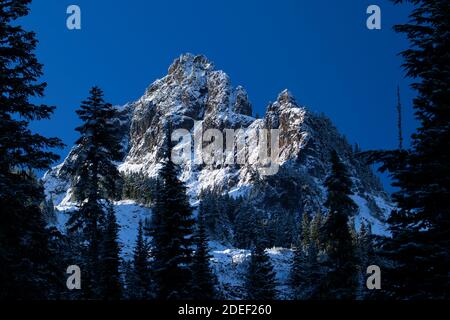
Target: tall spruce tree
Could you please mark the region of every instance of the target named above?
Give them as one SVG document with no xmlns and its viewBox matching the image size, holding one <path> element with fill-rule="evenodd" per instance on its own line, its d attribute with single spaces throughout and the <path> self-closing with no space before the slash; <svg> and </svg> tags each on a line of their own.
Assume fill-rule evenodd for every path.
<svg viewBox="0 0 450 320">
<path fill-rule="evenodd" d="M 324 224 L 322 236 L 327 256 L 326 265 L 328 269 L 327 275 L 323 284 L 322 289 L 325 298 L 338 299 L 349 299 L 353 298 L 357 276 L 355 249 L 351 233 L 349 227 L 349 218 L 355 214 L 357 209 L 356 205 L 350 197 L 352 184 L 345 166 L 340 159 L 336 151 L 332 151 L 331 156 L 331 172 L 325 182 L 328 193 L 325 205 L 328 209 L 328 215 Z"/>
<path fill-rule="evenodd" d="M 276 279 L 272 264 L 269 257 L 265 251 L 264 245 L 262 241 L 258 241 L 252 251 L 251 257 L 246 276 L 245 283 L 248 300 L 257 300 L 268 301 L 276 299 L 277 292 L 276 287 Z"/>
<path fill-rule="evenodd" d="M 297 246 L 294 251 L 294 255 L 291 266 L 290 280 L 290 284 L 293 294 L 293 298 L 296 300 L 302 300 L 315 299 L 319 298 L 319 285 L 317 285 L 323 281 L 323 276 L 322 269 L 319 263 L 318 249 L 315 241 L 311 241 L 307 246 Z"/>
<path fill-rule="evenodd" d="M 18 18 L 28 15 L 30 0 L 0 1 L 0 175 L 0 207 L 2 212 L 0 226 L 0 299 L 37 299 L 49 297 L 51 289 L 50 268 L 51 254 L 48 247 L 49 236 L 40 206 L 44 199 L 43 187 L 35 180 L 33 170 L 45 170 L 58 159 L 57 155 L 49 151 L 50 148 L 62 146 L 60 140 L 55 138 L 47 138 L 32 132 L 29 127 L 30 121 L 49 119 L 55 107 L 35 104 L 29 100 L 43 96 L 46 84 L 38 81 L 42 73 L 42 66 L 38 61 L 34 53 L 37 43 L 34 32 L 25 31 L 17 22 Z"/>
<path fill-rule="evenodd" d="M 120 246 L 118 240 L 119 225 L 117 223 L 113 206 L 109 204 L 107 211 L 108 212 L 106 217 L 101 244 L 101 248 L 100 255 L 101 259 L 102 293 L 102 298 L 108 300 L 119 300 L 122 296 L 122 288 L 120 270 L 121 261 L 120 258 Z"/>
<path fill-rule="evenodd" d="M 151 292 L 151 271 L 149 259 L 149 245 L 144 237 L 143 224 L 141 220 L 139 224 L 137 237 L 133 254 L 133 260 L 132 269 L 130 273 L 131 280 L 129 284 L 132 288 L 129 288 L 130 298 L 137 300 L 146 300 L 152 298 Z"/>
<path fill-rule="evenodd" d="M 120 174 L 114 162 L 121 160 L 122 156 L 120 140 L 117 135 L 117 128 L 112 120 L 117 116 L 117 111 L 111 104 L 104 101 L 104 93 L 99 87 L 95 86 L 90 91 L 90 95 L 87 100 L 83 101 L 80 109 L 76 111 L 79 117 L 84 122 L 75 130 L 80 133 L 80 137 L 76 142 L 78 149 L 79 165 L 73 168 L 73 175 L 75 179 L 73 184 L 76 200 L 81 201 L 88 199 L 92 200 L 105 199 L 114 199 L 118 194 L 117 183 L 120 179 Z"/>
<path fill-rule="evenodd" d="M 152 238 L 152 273 L 156 288 L 157 299 L 171 300 L 186 299 L 190 298 L 192 291 L 192 274 L 191 270 L 192 258 L 192 238 L 194 221 L 192 215 L 192 210 L 186 192 L 186 188 L 183 183 L 177 177 L 177 171 L 175 165 L 170 158 L 172 149 L 170 124 L 166 128 L 166 135 L 165 140 L 166 144 L 165 153 L 165 158 L 161 169 L 159 173 L 159 179 L 158 183 L 159 189 L 157 193 L 153 210 L 153 219 L 150 227 L 149 234 Z"/>
<path fill-rule="evenodd" d="M 305 258 L 303 246 L 300 241 L 295 248 L 294 246 L 294 253 L 293 258 L 291 263 L 290 276 L 289 282 L 292 292 L 292 298 L 295 300 L 301 300 L 302 298 L 304 288 L 303 287 L 303 282 L 304 278 L 303 269 L 305 265 Z"/>
<path fill-rule="evenodd" d="M 200 210 L 199 213 L 196 232 L 194 241 L 195 247 L 195 252 L 193 258 L 192 270 L 193 280 L 193 298 L 197 300 L 207 300 L 214 299 L 216 295 L 215 285 L 216 281 L 215 276 L 211 270 L 210 261 L 211 255 L 209 254 L 208 241 L 205 224 L 205 219 L 203 210 Z"/>
<path fill-rule="evenodd" d="M 83 101 L 80 110 L 76 111 L 83 123 L 76 129 L 81 135 L 77 142 L 78 149 L 79 165 L 73 168 L 74 181 L 73 186 L 75 197 L 79 204 L 79 209 L 72 214 L 68 221 L 68 228 L 70 232 L 81 232 L 80 244 L 84 258 L 81 263 L 86 274 L 84 281 L 84 294 L 87 299 L 102 298 L 104 287 L 100 257 L 100 249 L 102 238 L 102 226 L 105 221 L 105 213 L 109 206 L 109 199 L 114 198 L 117 193 L 117 182 L 120 176 L 114 162 L 121 159 L 121 146 L 116 134 L 116 128 L 111 120 L 116 116 L 116 111 L 111 104 L 105 102 L 103 98 L 103 91 L 97 87 L 93 87 L 87 100 Z M 110 252 L 116 250 L 112 247 Z"/>
<path fill-rule="evenodd" d="M 449 106 L 450 96 L 450 57 L 448 48 L 450 47 L 450 2 L 443 0 L 412 0 L 408 1 L 394 0 L 395 3 L 412 3 L 414 7 L 408 23 L 395 26 L 395 31 L 406 34 L 410 42 L 410 48 L 402 52 L 406 74 L 414 80 L 412 87 L 418 93 L 412 102 L 419 125 L 416 133 L 412 135 L 411 147 L 403 150 L 368 152 L 369 160 L 382 162 L 381 171 L 388 170 L 393 180 L 393 186 L 400 188 L 392 196 L 397 208 L 388 220 L 392 237 L 386 238 L 382 247 L 382 256 L 389 261 L 384 267 L 384 290 L 391 296 L 399 299 L 450 298 L 450 278 L 448 274 L 450 267 L 450 206 L 448 200 L 450 196 L 450 110 Z"/>
<path fill-rule="evenodd" d="M 268 246 L 268 239 L 264 236 L 263 231 L 265 227 L 264 222 L 258 219 L 255 223 L 255 235 L 254 244 L 251 252 L 251 256 L 245 279 L 245 284 L 247 296 L 245 297 L 249 300 L 272 300 L 276 299 L 277 293 L 276 284 L 277 286 L 276 276 L 270 258 L 266 252 L 265 248 Z"/>
</svg>

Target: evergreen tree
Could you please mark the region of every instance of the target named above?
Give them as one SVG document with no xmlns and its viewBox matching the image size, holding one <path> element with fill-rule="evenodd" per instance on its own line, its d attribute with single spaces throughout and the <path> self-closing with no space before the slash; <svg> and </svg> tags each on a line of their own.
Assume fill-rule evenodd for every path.
<svg viewBox="0 0 450 320">
<path fill-rule="evenodd" d="M 131 298 L 137 300 L 145 300 L 151 298 L 151 280 L 150 271 L 151 273 L 149 258 L 149 246 L 144 236 L 143 229 L 143 224 L 141 220 L 139 224 L 137 237 L 133 255 L 133 261 L 131 273 L 132 279 L 130 284 Z"/>
<path fill-rule="evenodd" d="M 305 211 L 302 216 L 301 229 L 301 246 L 302 248 L 306 248 L 310 245 L 312 241 L 311 238 L 312 238 L 311 233 L 311 220 L 309 214 Z"/>
<path fill-rule="evenodd" d="M 69 236 L 77 240 L 76 246 L 78 246 L 77 251 L 81 254 L 77 257 L 81 260 L 75 262 L 84 270 L 84 275 L 83 279 L 84 285 L 82 286 L 83 298 L 88 299 L 101 299 L 103 295 L 102 278 L 102 268 L 100 254 L 100 249 L 102 238 L 102 226 L 105 222 L 105 216 L 104 212 L 106 209 L 103 203 L 90 200 L 88 200 L 81 205 L 77 211 L 73 212 L 68 221 Z M 82 218 L 86 219 L 83 222 Z"/>
<path fill-rule="evenodd" d="M 51 281 L 54 285 L 54 290 L 44 299 L 53 300 L 72 300 L 77 298 L 77 293 L 73 291 L 67 290 L 67 283 L 66 285 L 67 275 L 66 271 L 67 266 L 73 265 L 73 257 L 70 245 L 70 239 L 59 231 L 56 227 L 51 227 L 48 229 L 50 234 L 49 243 L 49 249 L 51 253 L 49 263 L 49 271 L 52 277 Z"/>
<path fill-rule="evenodd" d="M 133 261 L 130 261 L 124 260 L 121 267 L 123 275 L 123 299 L 128 300 L 140 300 L 136 297 L 135 290 L 135 286 L 136 282 L 135 279 L 135 275 L 133 265 Z"/>
<path fill-rule="evenodd" d="M 357 246 L 356 246 L 358 266 L 358 280 L 359 278 L 358 291 L 355 298 L 360 299 L 368 299 L 373 295 L 371 291 L 367 290 L 366 283 L 367 274 L 366 273 L 367 267 L 371 265 L 381 265 L 376 257 L 374 248 L 375 246 L 372 233 L 370 224 L 366 223 L 362 220 L 359 232 L 357 236 Z"/>
<path fill-rule="evenodd" d="M 153 259 L 152 268 L 152 272 L 156 286 L 157 294 L 157 299 L 188 299 L 191 292 L 192 276 L 191 270 L 192 254 L 192 230 L 193 224 L 192 211 L 186 193 L 186 188 L 182 182 L 177 178 L 177 171 L 175 165 L 170 159 L 172 147 L 171 142 L 171 131 L 169 126 L 165 140 L 167 144 L 165 152 L 165 158 L 159 174 L 159 191 L 156 196 L 155 203 L 153 210 L 153 220 L 149 231 L 152 238 L 152 253 Z"/>
<path fill-rule="evenodd" d="M 246 276 L 246 282 L 245 282 L 248 300 L 274 300 L 277 294 L 275 273 L 272 264 L 268 255 L 266 254 L 263 243 L 258 240 L 256 245 L 252 251 L 251 257 Z"/>
<path fill-rule="evenodd" d="M 374 263 L 375 255 L 373 236 L 370 224 L 362 221 L 359 232 L 358 237 L 358 258 L 359 262 L 363 269 L 370 265 Z"/>
<path fill-rule="evenodd" d="M 56 217 L 54 204 L 52 198 L 47 198 L 49 199 L 44 199 L 42 203 L 41 204 L 41 210 L 45 221 L 46 221 L 49 223 L 53 224 L 57 222 L 57 217 Z"/>
<path fill-rule="evenodd" d="M 44 199 L 43 187 L 35 180 L 33 170 L 45 170 L 58 159 L 57 155 L 49 151 L 50 148 L 62 146 L 60 140 L 55 138 L 47 138 L 32 132 L 29 127 L 30 121 L 49 119 L 55 107 L 36 104 L 29 100 L 42 97 L 46 84 L 37 81 L 42 75 L 42 66 L 38 61 L 34 53 L 37 43 L 34 32 L 25 31 L 16 21 L 29 13 L 30 0 L 0 1 L 0 145 L 0 207 L 2 212 L 0 226 L 0 299 L 35 299 L 46 298 L 51 293 L 52 285 L 49 262 L 52 261 L 49 245 L 49 235 L 40 206 Z"/>
<path fill-rule="evenodd" d="M 311 242 L 315 242 L 317 248 L 322 248 L 321 245 L 321 241 L 323 237 L 322 238 L 321 234 L 323 223 L 323 216 L 321 210 L 318 210 L 311 222 L 311 231 L 310 236 Z"/>
<path fill-rule="evenodd" d="M 90 91 L 90 95 L 87 100 L 83 101 L 80 110 L 75 111 L 84 123 L 75 130 L 80 133 L 80 137 L 76 142 L 78 149 L 78 156 L 80 159 L 80 164 L 73 169 L 74 182 L 73 187 L 75 191 L 76 200 L 81 201 L 89 198 L 93 200 L 102 199 L 114 199 L 118 194 L 117 183 L 120 179 L 120 174 L 114 162 L 121 160 L 122 156 L 120 141 L 116 134 L 117 128 L 112 120 L 117 116 L 117 110 L 113 108 L 111 104 L 104 101 L 103 92 L 100 88 L 95 86 Z"/>
<path fill-rule="evenodd" d="M 392 297 L 403 299 L 422 299 L 427 298 L 448 299 L 450 295 L 450 285 L 448 273 L 450 269 L 450 208 L 448 201 L 450 194 L 450 109 L 448 105 L 450 98 L 450 71 L 449 54 L 450 40 L 448 36 L 450 27 L 450 2 L 443 0 L 413 0 L 409 1 L 395 0 L 395 3 L 411 2 L 414 6 L 409 22 L 395 27 L 396 31 L 406 34 L 412 46 L 402 53 L 407 76 L 414 79 L 412 86 L 417 92 L 413 105 L 419 125 L 416 133 L 412 135 L 411 147 L 403 150 L 370 152 L 369 161 L 380 161 L 383 165 L 380 170 L 388 170 L 393 180 L 393 185 L 400 189 L 392 195 L 397 208 L 388 220 L 392 236 L 385 239 L 381 252 L 384 259 L 389 261 L 383 268 L 385 283 L 384 289 Z"/>
<path fill-rule="evenodd" d="M 273 214 L 271 215 L 270 228 L 267 233 L 265 228 L 261 230 L 262 234 L 259 236 L 264 236 L 266 241 L 268 241 L 270 245 L 277 246 L 290 246 L 295 243 L 294 234 L 296 234 L 296 230 L 295 212 L 292 210 L 275 210 Z"/>
<path fill-rule="evenodd" d="M 82 103 L 81 109 L 76 112 L 84 123 L 76 129 L 81 135 L 77 142 L 79 152 L 80 164 L 74 168 L 72 173 L 74 177 L 73 187 L 75 191 L 75 197 L 79 204 L 79 209 L 72 214 L 68 221 L 68 230 L 72 233 L 81 232 L 80 249 L 83 253 L 83 259 L 80 263 L 86 271 L 85 284 L 83 288 L 85 297 L 90 299 L 95 298 L 102 298 L 104 290 L 102 280 L 102 268 L 100 258 L 100 249 L 102 238 L 102 226 L 105 221 L 105 212 L 108 208 L 109 198 L 114 198 L 117 193 L 117 182 L 120 176 L 114 162 L 121 159 L 121 149 L 120 142 L 116 135 L 116 128 L 111 120 L 116 116 L 116 111 L 111 104 L 104 102 L 102 89 L 94 86 L 90 91 L 90 97 Z M 110 248 L 110 252 L 115 252 L 116 248 Z"/>
<path fill-rule="evenodd" d="M 341 161 L 334 150 L 331 155 L 331 162 L 332 164 L 331 173 L 325 181 L 328 193 L 325 205 L 329 210 L 327 218 L 323 227 L 323 239 L 327 256 L 326 266 L 328 270 L 323 289 L 326 298 L 339 299 L 350 299 L 353 297 L 356 284 L 356 265 L 355 250 L 349 226 L 349 217 L 354 215 L 357 209 L 356 205 L 350 197 L 352 184 L 345 166 Z"/>
<path fill-rule="evenodd" d="M 101 264 L 102 274 L 101 272 L 102 280 L 102 298 L 109 300 L 120 300 L 122 293 L 120 269 L 120 246 L 118 242 L 118 235 L 119 227 L 117 223 L 113 206 L 109 204 L 108 213 L 106 218 L 101 246 Z"/>
<path fill-rule="evenodd" d="M 299 246 L 295 248 L 293 260 L 292 261 L 290 277 L 290 285 L 292 289 L 294 300 L 300 300 L 317 299 L 319 296 L 319 285 L 323 280 L 322 268 L 319 263 L 318 249 L 315 241 L 311 241 L 306 247 Z"/>
<path fill-rule="evenodd" d="M 302 216 L 301 229 L 301 235 L 298 243 L 294 250 L 294 255 L 291 266 L 290 279 L 290 285 L 292 289 L 294 299 L 299 300 L 315 299 L 319 297 L 319 286 L 318 284 L 322 282 L 323 276 L 322 269 L 319 263 L 319 237 L 322 220 L 320 212 L 317 214 L 313 221 L 311 221 L 309 214 L 305 211 Z"/>
<path fill-rule="evenodd" d="M 290 276 L 290 286 L 292 290 L 294 300 L 301 300 L 304 288 L 302 286 L 304 278 L 303 269 L 305 265 L 305 256 L 303 246 L 300 242 L 294 249 L 294 254 L 291 265 Z"/>
<path fill-rule="evenodd" d="M 257 225 L 256 227 L 257 215 L 255 209 L 250 203 L 244 202 L 240 207 L 235 219 L 234 224 L 234 231 L 235 229 L 234 238 L 234 243 L 236 247 L 241 248 L 251 248 L 255 243 L 256 235 L 257 237 L 256 231 Z"/>
<path fill-rule="evenodd" d="M 205 222 L 205 226 L 209 236 L 211 239 L 218 240 L 224 242 L 229 241 L 231 237 L 229 229 L 230 227 L 230 222 L 229 218 L 228 213 L 231 210 L 230 205 L 230 200 L 228 195 L 221 195 L 220 193 L 212 191 L 207 191 L 202 193 L 201 198 L 201 209 L 203 210 Z"/>
<path fill-rule="evenodd" d="M 215 277 L 211 269 L 209 260 L 213 256 L 209 255 L 208 240 L 206 233 L 204 214 L 202 210 L 200 210 L 198 218 L 198 225 L 194 243 L 196 249 L 193 258 L 192 270 L 193 280 L 193 298 L 197 300 L 205 300 L 214 299 L 216 295 L 215 288 Z"/>
<path fill-rule="evenodd" d="M 354 249 L 355 258 L 358 259 L 359 243 L 359 234 L 356 228 L 355 217 L 353 216 L 349 221 L 348 225 L 350 234 L 352 240 L 352 244 Z"/>
</svg>

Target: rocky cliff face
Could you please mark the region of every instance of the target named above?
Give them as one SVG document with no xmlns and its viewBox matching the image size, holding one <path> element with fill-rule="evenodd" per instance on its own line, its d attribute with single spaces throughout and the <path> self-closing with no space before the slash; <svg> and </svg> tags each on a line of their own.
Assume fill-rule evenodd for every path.
<svg viewBox="0 0 450 320">
<path fill-rule="evenodd" d="M 140 100 L 120 108 L 120 116 L 117 120 L 118 132 L 123 141 L 124 159 L 118 166 L 123 173 L 142 172 L 149 176 L 156 176 L 162 159 L 165 134 L 164 129 L 168 120 L 172 123 L 173 129 L 182 128 L 194 133 L 199 123 L 203 131 L 210 128 L 223 129 L 280 129 L 279 154 L 280 171 L 275 175 L 262 178 L 255 174 L 255 167 L 248 164 L 217 164 L 211 165 L 199 164 L 189 161 L 181 165 L 180 176 L 187 184 L 190 197 L 195 201 L 202 190 L 211 189 L 236 195 L 249 194 L 255 205 L 271 216 L 273 212 L 288 211 L 298 214 L 306 210 L 314 214 L 321 207 L 325 194 L 323 183 L 330 166 L 329 159 L 330 151 L 335 149 L 348 167 L 354 182 L 354 198 L 361 208 L 360 216 L 380 225 L 389 208 L 388 200 L 379 181 L 369 168 L 354 157 L 352 147 L 325 116 L 315 114 L 298 104 L 295 99 L 287 90 L 282 92 L 274 103 L 269 105 L 263 119 L 252 118 L 252 106 L 243 87 L 233 87 L 229 78 L 223 71 L 215 70 L 213 64 L 204 57 L 186 54 L 175 60 L 165 77 L 152 83 Z M 70 204 L 71 183 L 70 168 L 77 165 L 77 147 L 75 146 L 63 163 L 49 171 L 44 178 L 47 194 L 52 196 L 55 203 L 60 208 Z M 247 150 L 247 158 L 255 157 L 255 150 Z M 286 195 L 290 207 L 286 207 Z"/>
</svg>

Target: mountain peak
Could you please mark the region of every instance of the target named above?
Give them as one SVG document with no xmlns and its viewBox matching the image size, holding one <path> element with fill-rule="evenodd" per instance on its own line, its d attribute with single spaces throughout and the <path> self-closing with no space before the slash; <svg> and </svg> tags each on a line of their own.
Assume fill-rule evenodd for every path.
<svg viewBox="0 0 450 320">
<path fill-rule="evenodd" d="M 287 89 L 285 89 L 278 95 L 277 102 L 281 104 L 292 104 L 297 105 L 295 98 L 291 92 Z"/>
<path fill-rule="evenodd" d="M 203 55 L 194 55 L 190 53 L 186 53 L 175 59 L 169 68 L 168 73 L 171 74 L 175 74 L 180 71 L 185 74 L 189 74 L 196 71 L 209 71 L 214 69 L 214 64 L 210 61 Z"/>
<path fill-rule="evenodd" d="M 269 103 L 269 105 L 267 111 L 269 114 L 275 113 L 277 114 L 285 110 L 289 110 L 294 108 L 298 109 L 299 107 L 294 96 L 293 95 L 289 90 L 285 89 L 278 95 L 277 100 L 273 103 Z"/>
</svg>

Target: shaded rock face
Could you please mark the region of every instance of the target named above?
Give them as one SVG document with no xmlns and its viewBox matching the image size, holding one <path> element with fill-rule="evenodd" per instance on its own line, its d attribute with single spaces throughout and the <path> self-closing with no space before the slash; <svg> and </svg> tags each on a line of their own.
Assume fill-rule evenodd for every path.
<svg viewBox="0 0 450 320">
<path fill-rule="evenodd" d="M 278 174 L 262 179 L 255 172 L 254 166 L 233 164 L 200 165 L 190 162 L 181 165 L 180 176 L 186 183 L 190 197 L 195 200 L 203 189 L 212 189 L 236 195 L 246 194 L 251 196 L 255 204 L 269 216 L 274 212 L 286 211 L 298 215 L 305 210 L 314 214 L 321 207 L 325 194 L 323 184 L 330 167 L 329 159 L 331 150 L 336 150 L 349 169 L 354 183 L 354 193 L 368 200 L 371 204 L 373 216 L 380 221 L 386 213 L 375 204 L 381 201 L 387 202 L 387 197 L 380 183 L 369 167 L 357 160 L 350 145 L 325 116 L 315 114 L 297 103 L 295 98 L 286 90 L 282 92 L 274 103 L 269 104 L 265 116 L 261 119 L 252 118 L 252 106 L 245 90 L 240 86 L 234 88 L 229 77 L 222 71 L 216 70 L 213 65 L 206 57 L 186 54 L 175 60 L 169 68 L 167 76 L 151 84 L 140 99 L 122 108 L 121 117 L 118 121 L 118 133 L 123 138 L 124 154 L 123 162 L 119 164 L 119 169 L 126 174 L 139 171 L 151 176 L 157 175 L 163 155 L 163 147 L 165 143 L 165 127 L 169 120 L 174 129 L 182 128 L 194 133 L 194 124 L 200 124 L 203 132 L 209 128 L 254 130 L 265 129 L 280 129 L 279 148 L 279 159 L 281 166 Z M 44 179 L 47 194 L 52 195 L 57 205 L 67 200 L 71 181 L 70 168 L 77 165 L 77 147 L 75 146 L 64 162 L 47 173 Z M 255 157 L 255 150 L 246 150 L 248 158 Z M 289 193 L 289 207 L 283 202 L 283 197 Z"/>
</svg>

